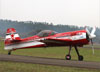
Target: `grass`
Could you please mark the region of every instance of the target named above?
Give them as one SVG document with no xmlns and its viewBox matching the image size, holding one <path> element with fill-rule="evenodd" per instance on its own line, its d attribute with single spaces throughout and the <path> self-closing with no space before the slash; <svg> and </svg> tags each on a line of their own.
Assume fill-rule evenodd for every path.
<svg viewBox="0 0 100 72">
<path fill-rule="evenodd" d="M 19 55 L 32 56 L 43 57 L 54 58 L 58 58 L 65 59 L 65 55 L 68 53 L 68 49 L 65 47 L 54 47 L 52 48 L 48 48 L 46 49 L 42 48 L 38 49 L 40 48 L 36 49 L 31 49 L 19 50 L 13 51 L 12 55 L 13 54 L 15 55 Z M 95 50 L 95 54 L 93 56 L 92 51 L 91 49 L 85 49 L 83 48 L 78 50 L 80 51 L 80 54 L 84 56 L 84 61 L 100 61 L 100 50 Z M 73 47 L 71 54 L 72 58 L 72 60 L 77 60 L 78 58 L 76 53 Z"/>
<path fill-rule="evenodd" d="M 100 69 L 96 70 L 97 69 L 88 69 L 82 68 L 66 67 L 55 66 L 45 65 L 33 64 L 25 63 L 9 62 L 0 61 L 0 72 L 100 72 Z M 68 53 L 68 47 L 52 47 L 47 48 L 37 48 L 27 49 L 23 49 L 17 50 L 12 52 L 13 55 L 18 55 L 33 56 L 42 57 L 55 58 L 59 58 L 64 59 L 66 54 Z M 88 48 L 79 48 L 80 54 L 84 56 L 84 61 L 96 61 L 100 62 L 100 51 L 99 49 L 95 49 L 95 53 L 93 56 L 92 51 L 92 50 Z M 7 54 L 8 52 L 3 49 L 4 47 L 4 43 L 2 42 L 0 42 L 1 47 L 0 48 L 0 54 Z M 74 47 L 71 52 L 72 60 L 77 60 L 77 55 L 74 49 Z M 100 47 L 98 46 L 97 46 L 98 48 Z M 89 47 L 88 45 L 87 47 Z"/>
<path fill-rule="evenodd" d="M 92 69 L 78 68 L 68 67 L 54 66 L 46 65 L 32 64 L 24 63 L 10 62 L 0 62 L 0 72 L 100 72 L 100 69 L 95 70 L 97 69 Z"/>
</svg>

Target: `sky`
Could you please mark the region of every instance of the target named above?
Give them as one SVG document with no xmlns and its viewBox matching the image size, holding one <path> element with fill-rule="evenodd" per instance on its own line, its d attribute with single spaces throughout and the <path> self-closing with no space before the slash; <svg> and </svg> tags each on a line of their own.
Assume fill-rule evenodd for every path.
<svg viewBox="0 0 100 72">
<path fill-rule="evenodd" d="M 56 25 L 57 24 L 71 25 L 86 26 L 90 26 L 94 27 L 92 26 L 100 27 L 100 1 L 98 0 L 0 0 L 0 19 L 16 20 L 21 21 L 28 21 L 45 22 L 52 23 Z"/>
</svg>

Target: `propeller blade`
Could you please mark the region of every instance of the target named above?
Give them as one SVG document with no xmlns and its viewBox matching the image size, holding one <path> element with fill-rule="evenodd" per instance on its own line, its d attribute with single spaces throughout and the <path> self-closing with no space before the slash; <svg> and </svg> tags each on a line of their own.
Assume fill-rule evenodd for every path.
<svg viewBox="0 0 100 72">
<path fill-rule="evenodd" d="M 93 27 L 93 30 L 91 31 L 91 35 L 95 35 L 94 34 L 96 30 L 96 27 Z"/>
<path fill-rule="evenodd" d="M 93 55 L 94 53 L 94 48 L 92 39 L 91 38 L 92 49 Z"/>
<path fill-rule="evenodd" d="M 85 29 L 88 35 L 90 36 L 91 34 L 87 28 L 87 26 Z"/>
<path fill-rule="evenodd" d="M 86 38 L 89 42 L 90 40 L 89 36 L 86 31 Z"/>
</svg>

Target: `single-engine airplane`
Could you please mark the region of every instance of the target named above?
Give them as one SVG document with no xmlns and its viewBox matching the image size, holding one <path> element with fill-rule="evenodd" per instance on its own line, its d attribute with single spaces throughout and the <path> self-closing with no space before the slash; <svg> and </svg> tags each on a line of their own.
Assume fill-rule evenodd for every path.
<svg viewBox="0 0 100 72">
<path fill-rule="evenodd" d="M 44 30 L 39 33 L 38 34 L 31 37 L 29 37 L 21 39 L 18 33 L 15 32 L 17 31 L 13 28 L 8 28 L 10 29 L 7 29 L 5 41 L 5 45 L 4 49 L 7 50 L 8 50 L 8 55 L 11 55 L 11 52 L 14 50 L 28 48 L 33 48 L 42 47 L 57 46 L 69 46 L 69 51 L 67 55 L 65 57 L 66 60 L 71 60 L 71 54 L 70 56 L 71 48 L 74 47 L 78 56 L 78 60 L 81 61 L 83 60 L 83 56 L 79 54 L 79 52 L 77 48 L 78 47 L 89 44 L 90 42 L 92 45 L 93 52 L 94 54 L 93 41 L 92 43 L 92 38 L 96 37 L 96 35 L 94 34 L 96 30 L 94 27 L 91 32 L 91 34 L 87 28 L 86 28 L 83 30 L 74 31 L 70 32 L 59 33 L 52 30 Z"/>
</svg>

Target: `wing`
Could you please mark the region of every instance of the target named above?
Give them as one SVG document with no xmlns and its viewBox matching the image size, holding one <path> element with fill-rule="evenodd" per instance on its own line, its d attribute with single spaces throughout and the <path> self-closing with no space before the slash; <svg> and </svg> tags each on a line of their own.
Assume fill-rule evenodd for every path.
<svg viewBox="0 0 100 72">
<path fill-rule="evenodd" d="M 43 42 L 48 45 L 53 46 L 57 46 L 55 45 L 59 46 L 68 45 L 72 43 L 72 40 L 71 39 L 63 38 L 46 38 L 48 39 L 44 39 Z"/>
</svg>

